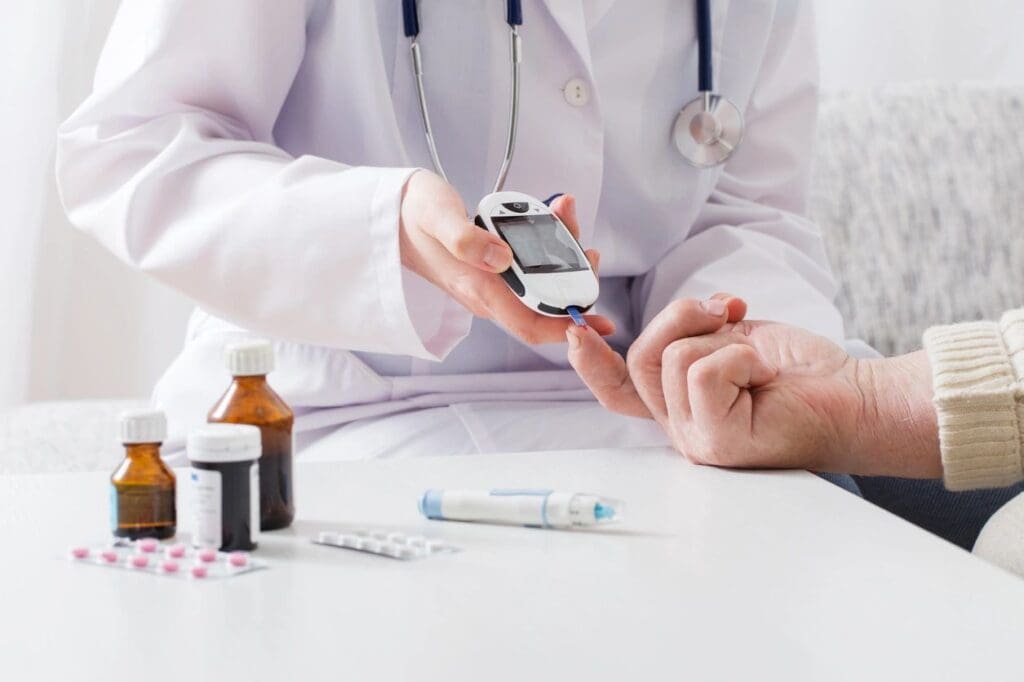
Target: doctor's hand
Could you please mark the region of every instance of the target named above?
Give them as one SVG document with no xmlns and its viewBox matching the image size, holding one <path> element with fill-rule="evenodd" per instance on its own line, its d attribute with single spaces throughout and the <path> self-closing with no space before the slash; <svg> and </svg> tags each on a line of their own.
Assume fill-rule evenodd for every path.
<svg viewBox="0 0 1024 682">
<path fill-rule="evenodd" d="M 517 337 L 529 344 L 561 342 L 571 321 L 566 318 L 545 317 L 524 306 L 498 275 L 509 267 L 513 258 L 511 250 L 503 240 L 473 223 L 458 192 L 448 183 L 432 172 L 421 170 L 411 176 L 404 189 L 400 214 L 400 251 L 403 265 L 446 292 L 475 315 L 496 321 Z M 579 228 L 575 213 L 575 200 L 565 194 L 553 203 L 552 210 L 575 236 L 579 238 Z M 588 315 L 586 319 L 591 328 L 602 336 L 614 332 L 614 324 L 604 316 Z M 599 256 L 595 250 L 587 250 L 586 255 L 596 269 Z"/>
</svg>

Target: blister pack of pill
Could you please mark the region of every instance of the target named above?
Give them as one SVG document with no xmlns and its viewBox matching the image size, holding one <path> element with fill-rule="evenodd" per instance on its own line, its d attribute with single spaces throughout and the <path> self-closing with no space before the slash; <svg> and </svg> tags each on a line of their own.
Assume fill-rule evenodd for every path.
<svg viewBox="0 0 1024 682">
<path fill-rule="evenodd" d="M 384 530 L 366 529 L 345 530 L 347 531 L 322 531 L 312 538 L 313 543 L 363 552 L 400 560 L 408 560 L 421 559 L 439 554 L 457 552 L 459 548 L 443 541 L 422 536 Z"/>
<path fill-rule="evenodd" d="M 253 558 L 246 552 L 221 552 L 211 548 L 193 548 L 181 543 L 162 543 L 150 537 L 133 541 L 119 540 L 100 546 L 81 545 L 70 548 L 67 555 L 70 560 L 78 564 L 99 566 L 179 579 L 200 580 L 229 578 L 267 567 L 265 563 Z"/>
</svg>

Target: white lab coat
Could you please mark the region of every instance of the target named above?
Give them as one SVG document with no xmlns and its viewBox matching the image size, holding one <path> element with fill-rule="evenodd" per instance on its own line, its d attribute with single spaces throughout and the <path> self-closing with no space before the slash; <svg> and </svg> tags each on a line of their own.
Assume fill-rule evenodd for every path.
<svg viewBox="0 0 1024 682">
<path fill-rule="evenodd" d="M 279 365 L 271 381 L 297 411 L 301 430 L 328 428 L 358 419 L 417 408 L 492 400 L 582 400 L 590 396 L 567 364 L 564 344 L 528 347 L 489 321 L 478 320 L 431 285 L 401 267 L 397 232 L 401 189 L 412 171 L 429 165 L 398 0 L 352 1 L 169 0 L 122 3 L 99 64 L 94 91 L 59 130 L 58 182 L 70 219 L 122 259 L 197 300 L 184 351 L 157 386 L 156 399 L 169 411 L 173 441 L 203 416 L 228 381 L 220 352 L 225 341 L 250 332 L 275 338 Z M 650 319 L 672 299 L 730 291 L 748 299 L 751 317 L 782 320 L 842 340 L 842 322 L 832 302 L 835 291 L 819 232 L 803 215 L 816 113 L 815 41 L 810 3 L 802 0 L 716 0 L 713 5 L 717 89 L 744 110 L 747 129 L 740 148 L 724 168 L 700 171 L 686 165 L 669 138 L 678 109 L 698 93 L 693 3 L 676 0 L 527 0 L 524 5 L 521 119 L 515 157 L 506 187 L 542 197 L 560 191 L 576 194 L 584 244 L 602 251 L 600 312 L 618 323 L 612 344 L 624 350 Z M 505 143 L 509 75 L 507 30 L 502 2 L 449 0 L 420 2 L 421 37 L 432 120 L 447 171 L 469 207 L 490 190 Z M 584 94 L 564 92 L 571 79 L 582 79 Z"/>
</svg>

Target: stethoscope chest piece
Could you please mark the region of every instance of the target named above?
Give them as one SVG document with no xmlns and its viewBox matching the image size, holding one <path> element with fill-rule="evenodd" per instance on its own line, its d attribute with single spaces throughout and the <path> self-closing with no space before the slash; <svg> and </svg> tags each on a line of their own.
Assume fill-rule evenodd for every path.
<svg viewBox="0 0 1024 682">
<path fill-rule="evenodd" d="M 672 134 L 675 145 L 681 154 L 689 163 L 698 168 L 710 168 L 724 163 L 731 155 L 742 139 L 743 133 L 743 117 L 737 106 L 727 98 L 708 92 L 704 92 L 681 109 L 674 124 Z"/>
</svg>

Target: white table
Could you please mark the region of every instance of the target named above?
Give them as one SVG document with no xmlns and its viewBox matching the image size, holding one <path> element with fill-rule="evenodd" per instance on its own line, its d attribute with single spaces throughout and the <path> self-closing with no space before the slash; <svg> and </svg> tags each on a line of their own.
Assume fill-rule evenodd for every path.
<svg viewBox="0 0 1024 682">
<path fill-rule="evenodd" d="M 804 472 L 744 473 L 691 466 L 665 450 L 635 450 L 391 460 L 297 466 L 299 518 L 292 530 L 265 536 L 259 552 L 273 567 L 227 581 L 196 583 L 83 566 L 59 558 L 69 545 L 105 537 L 107 482 L 103 474 L 17 476 L 0 479 L 0 539 L 6 559 L 0 566 L 0 675 L 3 679 L 260 680 L 632 680 L 1023 679 L 1024 583 Z M 424 488 L 540 486 L 599 492 L 628 500 L 628 522 L 611 532 L 567 532 L 424 521 L 415 505 Z M 463 546 L 462 553 L 404 562 L 311 544 L 304 538 L 342 521 L 427 533 Z M 179 500 L 179 515 L 187 517 L 187 500 Z"/>
</svg>

